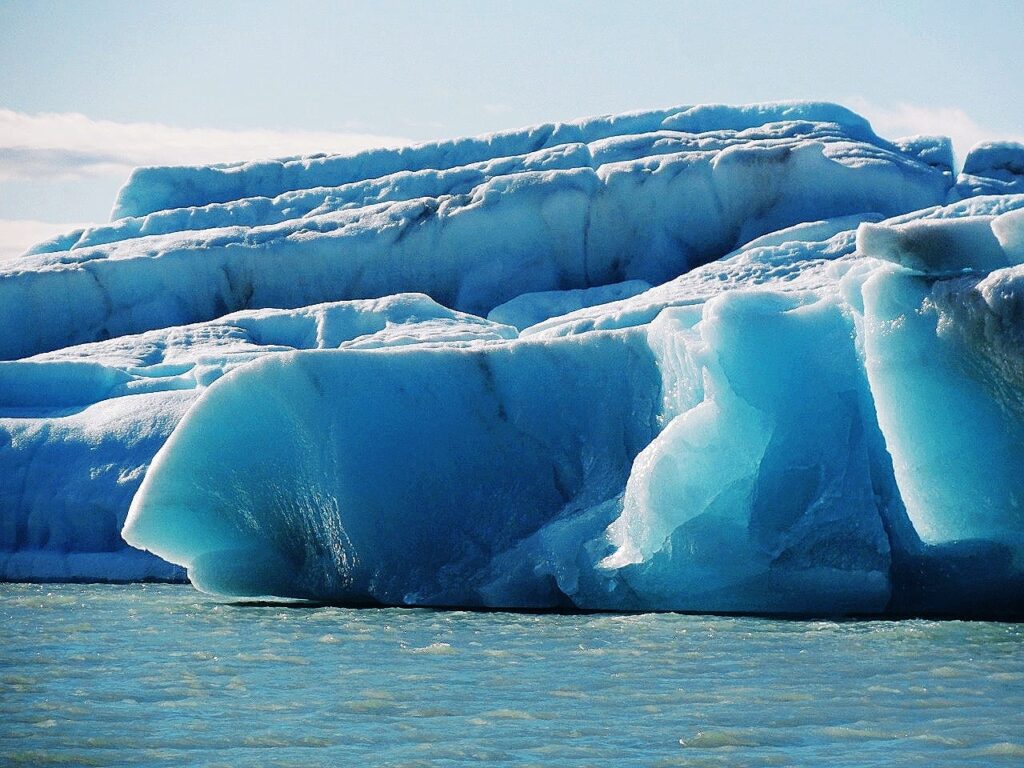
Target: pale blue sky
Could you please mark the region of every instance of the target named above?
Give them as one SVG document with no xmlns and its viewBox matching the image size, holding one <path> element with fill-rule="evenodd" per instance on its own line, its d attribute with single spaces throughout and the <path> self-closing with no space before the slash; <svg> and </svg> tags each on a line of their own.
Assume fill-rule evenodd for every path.
<svg viewBox="0 0 1024 768">
<path fill-rule="evenodd" d="M 734 2 L 586 3 L 564 2 L 461 2 L 421 3 L 99 2 L 0 2 L 0 218 L 68 222 L 104 219 L 128 167 L 137 162 L 209 162 L 259 154 L 347 148 L 398 137 L 417 140 L 463 135 L 600 113 L 712 101 L 736 103 L 799 98 L 838 100 L 866 113 L 883 135 L 938 130 L 954 136 L 959 148 L 979 138 L 1024 136 L 1024 68 L 1021 61 L 1024 2 L 792 2 L 772 4 Z M 89 120 L 43 118 L 38 113 L 79 113 Z"/>
</svg>

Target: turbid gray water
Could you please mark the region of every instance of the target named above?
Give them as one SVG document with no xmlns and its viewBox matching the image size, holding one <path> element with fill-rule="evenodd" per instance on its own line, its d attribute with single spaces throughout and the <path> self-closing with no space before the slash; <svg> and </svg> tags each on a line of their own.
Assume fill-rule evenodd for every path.
<svg viewBox="0 0 1024 768">
<path fill-rule="evenodd" d="M 1024 624 L 916 621 L 814 622 L 667 614 L 565 615 L 320 607 L 224 602 L 184 586 L 14 585 L 0 585 L 0 762 L 6 765 L 339 765 L 704 766 L 821 765 L 1020 766 L 1024 760 Z"/>
</svg>

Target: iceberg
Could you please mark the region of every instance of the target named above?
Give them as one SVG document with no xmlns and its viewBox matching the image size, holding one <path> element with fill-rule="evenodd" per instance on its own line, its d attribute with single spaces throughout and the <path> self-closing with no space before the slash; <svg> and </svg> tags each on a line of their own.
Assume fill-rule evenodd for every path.
<svg viewBox="0 0 1024 768">
<path fill-rule="evenodd" d="M 137 168 L 118 196 L 112 219 L 144 215 L 160 210 L 193 207 L 256 196 L 273 197 L 291 190 L 322 186 L 336 186 L 406 171 L 441 170 L 541 151 L 545 149 L 626 137 L 626 144 L 635 143 L 634 137 L 663 130 L 692 136 L 722 131 L 736 133 L 775 123 L 819 122 L 840 126 L 856 140 L 878 141 L 866 119 L 839 105 L 815 102 L 757 104 L 739 108 L 722 105 L 695 105 L 591 118 L 568 123 L 556 123 L 476 137 L 391 149 L 370 150 L 353 156 L 327 155 L 187 168 Z"/>
<path fill-rule="evenodd" d="M 183 570 L 128 546 L 119 534 L 131 500 L 151 460 L 190 406 L 219 378 L 260 357 L 307 349 L 341 348 L 368 349 L 416 344 L 481 344 L 515 337 L 515 329 L 443 308 L 424 295 L 406 294 L 371 300 L 332 303 L 291 310 L 251 310 L 232 314 L 213 321 L 76 346 L 15 361 L 0 362 L 0 476 L 6 481 L 0 485 L 0 577 L 7 580 L 90 581 L 183 580 Z"/>
<path fill-rule="evenodd" d="M 0 474 L 16 480 L 4 486 L 0 573 L 5 578 L 106 578 L 188 578 L 207 592 L 366 604 L 522 608 L 1010 617 L 1024 615 L 1024 454 L 1024 194 L 1015 194 L 1017 149 L 1006 143 L 975 148 L 956 176 L 950 141 L 941 136 L 881 140 L 861 118 L 836 105 L 801 103 L 732 107 L 712 105 L 606 117 L 393 150 L 194 168 L 139 168 L 120 193 L 112 222 L 42 242 L 0 273 Z"/>
<path fill-rule="evenodd" d="M 124 537 L 187 564 L 198 586 L 234 594 L 270 593 L 354 603 L 813 613 L 1020 611 L 1023 527 L 1016 503 L 1020 419 L 1003 413 L 1021 390 L 1002 372 L 1006 404 L 990 395 L 975 428 L 946 444 L 947 419 L 964 390 L 990 388 L 997 372 L 1013 371 L 1021 361 L 1013 330 L 1013 289 L 994 309 L 968 288 L 998 278 L 1004 291 L 1020 269 L 952 265 L 948 260 L 959 242 L 964 254 L 983 253 L 1019 235 L 1024 198 L 977 200 L 878 223 L 844 220 L 809 225 L 754 242 L 751 248 L 624 301 L 582 310 L 603 320 L 526 328 L 520 339 L 456 350 L 383 350 L 358 360 L 348 352 L 299 353 L 244 368 L 194 407 L 156 459 L 133 504 Z M 940 322 L 919 310 L 928 303 L 915 294 L 909 310 L 925 327 L 879 316 L 878 287 L 894 279 L 925 285 L 953 311 L 977 319 Z M 923 356 L 935 370 L 908 371 L 904 346 L 943 345 L 939 327 L 982 335 L 992 371 L 962 383 L 963 354 L 954 349 Z M 284 431 L 295 444 L 225 465 L 219 458 Z M 922 400 L 920 411 L 905 406 L 930 385 L 961 388 Z M 1001 497 L 985 490 L 985 468 L 1000 470 Z M 933 265 L 934 273 L 905 265 L 907 251 Z M 720 288 L 723 274 L 742 275 L 748 287 Z M 264 399 L 272 415 L 238 419 Z M 880 289 L 890 300 L 903 295 L 892 287 Z"/>
<path fill-rule="evenodd" d="M 313 303 L 421 292 L 454 309 L 482 315 L 523 293 L 586 288 L 633 280 L 657 284 L 723 255 L 755 237 L 802 221 L 871 211 L 891 215 L 944 202 L 949 188 L 948 174 L 874 135 L 863 120 L 833 105 L 805 104 L 746 108 L 696 108 L 585 121 L 489 137 L 336 158 L 318 158 L 201 169 L 141 169 L 127 182 L 111 225 L 65 235 L 0 268 L 0 359 L 14 359 L 82 343 L 212 319 L 245 308 L 298 308 Z"/>
<path fill-rule="evenodd" d="M 211 591 L 255 595 L 270 593 L 351 602 L 475 605 L 466 573 L 486 567 L 493 555 L 532 533 L 582 496 L 601 501 L 625 481 L 632 459 L 653 433 L 657 371 L 642 343 L 614 337 L 454 349 L 450 347 L 336 354 L 311 352 L 270 359 L 238 371 L 238 386 L 211 388 L 156 459 L 124 531 L 129 543 L 154 545 L 173 561 L 188 563 L 192 582 Z M 229 462 L 241 441 L 269 447 Z"/>
</svg>

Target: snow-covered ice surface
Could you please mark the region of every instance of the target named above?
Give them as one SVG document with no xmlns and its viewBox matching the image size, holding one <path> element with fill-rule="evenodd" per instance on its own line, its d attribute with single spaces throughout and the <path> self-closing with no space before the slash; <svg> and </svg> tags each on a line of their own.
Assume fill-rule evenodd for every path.
<svg viewBox="0 0 1024 768">
<path fill-rule="evenodd" d="M 865 121 L 838 106 L 807 104 L 685 108 L 582 121 L 417 147 L 213 167 L 139 169 L 121 192 L 113 222 L 42 243 L 0 274 L 0 434 L 2 529 L 0 572 L 7 578 L 166 578 L 168 565 L 128 548 L 116 535 L 132 498 L 123 538 L 186 568 L 198 587 L 227 594 L 292 596 L 352 603 L 818 613 L 1020 614 L 1024 600 L 1024 309 L 1024 195 L 1016 195 L 1018 148 L 1008 143 L 976 147 L 956 178 L 949 141 L 941 137 L 877 138 Z"/>
<path fill-rule="evenodd" d="M 561 316 L 582 308 L 606 304 L 643 293 L 651 288 L 650 284 L 641 280 L 632 280 L 592 288 L 524 293 L 493 309 L 487 316 L 489 320 L 514 326 L 520 331 L 555 317 Z"/>
<path fill-rule="evenodd" d="M 876 137 L 861 118 L 833 105 L 805 104 L 746 108 L 702 107 L 595 120 L 399 150 L 378 150 L 350 157 L 268 162 L 222 168 L 140 169 L 122 191 L 116 214 L 135 216 L 62 238 L 0 268 L 0 359 L 21 357 L 74 344 L 214 318 L 247 307 L 291 308 L 324 301 L 375 297 L 406 291 L 424 292 L 447 307 L 482 314 L 525 292 L 583 288 L 636 279 L 656 284 L 722 255 L 754 237 L 806 220 L 869 211 L 890 215 L 945 201 L 949 174 Z"/>
<path fill-rule="evenodd" d="M 1024 144 L 1017 142 L 982 142 L 972 148 L 965 159 L 962 171 L 950 196 L 954 200 L 978 195 L 997 194 L 1017 194 L 1024 193 Z"/>
</svg>

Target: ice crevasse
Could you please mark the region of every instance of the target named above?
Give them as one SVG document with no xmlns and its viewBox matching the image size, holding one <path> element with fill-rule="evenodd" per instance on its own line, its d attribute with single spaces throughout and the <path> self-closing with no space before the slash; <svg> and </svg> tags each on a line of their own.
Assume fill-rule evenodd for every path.
<svg viewBox="0 0 1024 768">
<path fill-rule="evenodd" d="M 30 577 L 62 534 L 66 569 L 79 492 L 92 490 L 95 515 L 111 559 L 145 556 L 110 537 L 127 513 L 123 539 L 155 554 L 150 569 L 182 565 L 199 588 L 230 595 L 273 595 L 360 604 L 853 614 L 1020 615 L 1024 598 L 1024 346 L 1024 195 L 1014 194 L 1015 144 L 983 145 L 955 177 L 948 140 L 923 136 L 886 142 L 857 116 L 831 104 L 780 104 L 741 108 L 699 107 L 603 118 L 401 150 L 196 169 L 142 169 L 122 191 L 112 224 L 60 237 L 6 266 L 0 289 L 23 303 L 63 297 L 51 325 L 7 341 L 0 379 L 0 467 L 21 483 L 3 496 L 7 577 Z M 74 477 L 54 478 L 45 457 L 65 460 Z"/>
</svg>

